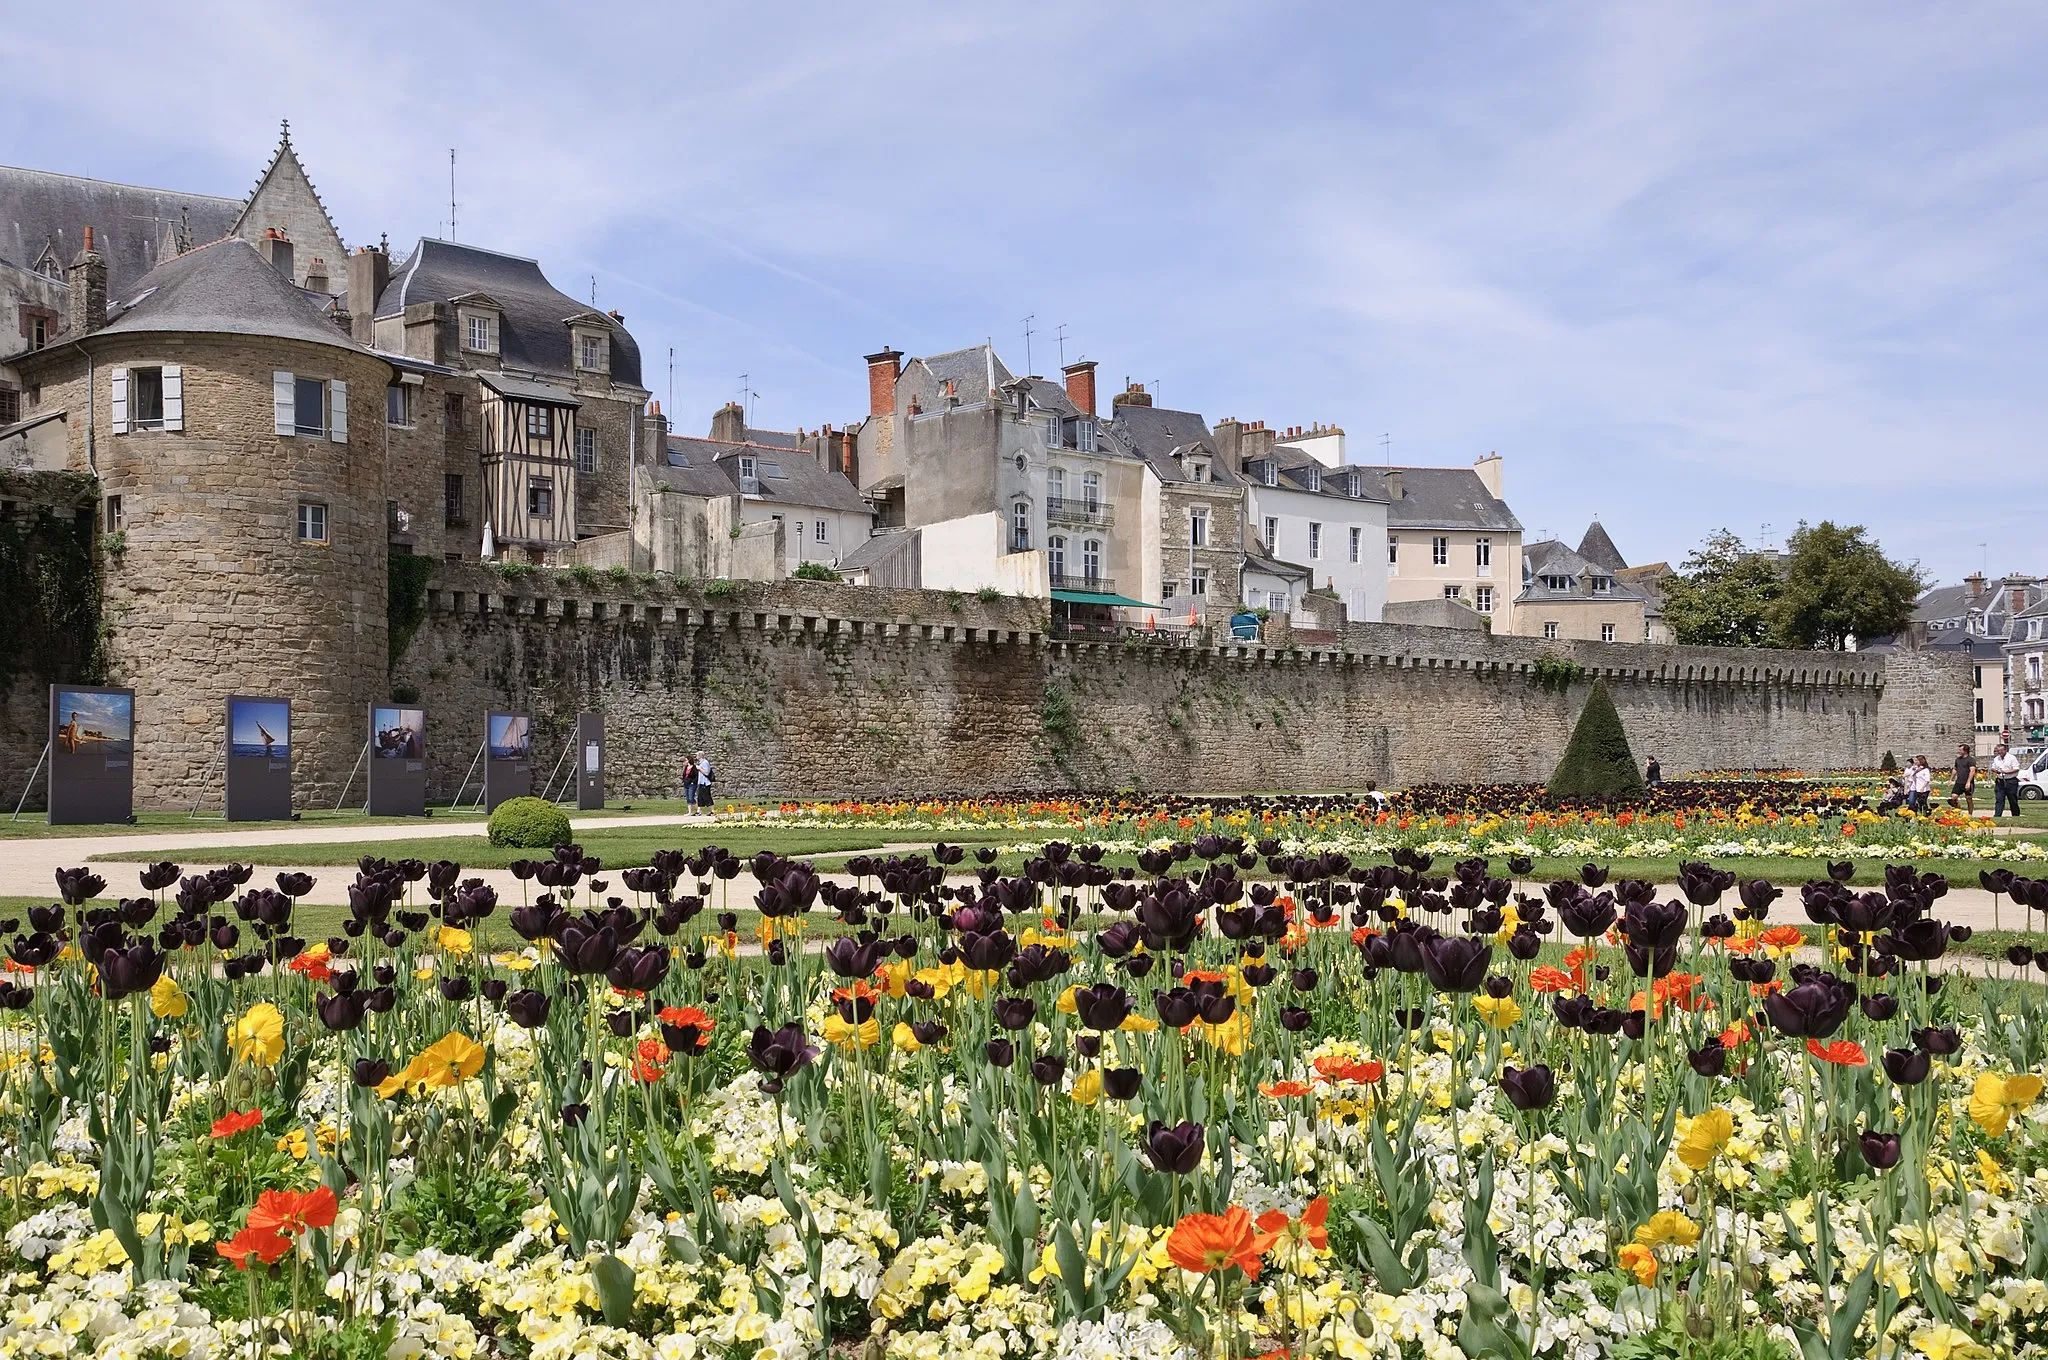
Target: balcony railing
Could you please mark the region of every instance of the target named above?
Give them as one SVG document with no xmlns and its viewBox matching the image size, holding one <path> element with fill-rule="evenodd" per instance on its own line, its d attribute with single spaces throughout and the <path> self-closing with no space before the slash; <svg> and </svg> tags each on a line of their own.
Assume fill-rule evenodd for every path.
<svg viewBox="0 0 2048 1360">
<path fill-rule="evenodd" d="M 1049 497 L 1047 501 L 1047 517 L 1049 521 L 1103 527 L 1110 527 L 1114 521 L 1113 510 L 1107 502 L 1068 499 L 1064 497 Z"/>
<path fill-rule="evenodd" d="M 1105 576 L 1070 575 L 1060 572 L 1050 574 L 1050 586 L 1055 589 L 1108 595 L 1115 593 L 1115 581 Z"/>
</svg>

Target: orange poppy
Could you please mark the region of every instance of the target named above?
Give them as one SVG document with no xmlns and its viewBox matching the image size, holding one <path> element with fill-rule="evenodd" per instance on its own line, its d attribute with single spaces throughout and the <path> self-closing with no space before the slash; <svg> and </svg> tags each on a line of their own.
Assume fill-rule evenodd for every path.
<svg viewBox="0 0 2048 1360">
<path fill-rule="evenodd" d="M 1314 1067 L 1318 1074 L 1331 1081 L 1346 1081 L 1363 1085 L 1370 1085 L 1379 1081 L 1385 1073 L 1383 1064 L 1374 1060 L 1361 1061 L 1348 1059 L 1335 1055 L 1326 1055 L 1315 1060 Z"/>
<path fill-rule="evenodd" d="M 1763 931 L 1757 938 L 1760 943 L 1769 948 L 1776 950 L 1783 950 L 1797 948 L 1805 943 L 1804 933 L 1795 925 L 1778 925 Z"/>
<path fill-rule="evenodd" d="M 218 1254 L 240 1270 L 247 1270 L 252 1257 L 266 1265 L 273 1264 L 291 1250 L 291 1240 L 274 1232 L 246 1226 L 227 1242 L 215 1244 Z"/>
<path fill-rule="evenodd" d="M 1256 1230 L 1248 1210 L 1234 1204 L 1224 1215 L 1190 1214 L 1183 1217 L 1169 1234 L 1166 1245 L 1169 1258 L 1188 1272 L 1203 1274 L 1235 1266 L 1255 1280 L 1259 1275 L 1260 1259 L 1275 1239 Z"/>
<path fill-rule="evenodd" d="M 1326 1226 L 1330 1206 L 1328 1196 L 1317 1196 L 1304 1210 L 1299 1219 L 1290 1220 L 1282 1210 L 1269 1210 L 1256 1220 L 1257 1227 L 1275 1239 L 1286 1237 L 1307 1243 L 1313 1250 L 1327 1250 L 1328 1238 Z"/>
<path fill-rule="evenodd" d="M 324 1184 L 309 1191 L 291 1191 L 269 1190 L 263 1192 L 248 1215 L 248 1230 L 294 1237 L 307 1229 L 329 1227 L 335 1222 L 338 1205 L 334 1191 Z"/>
<path fill-rule="evenodd" d="M 1812 1056 L 1832 1064 L 1847 1066 L 1867 1066 L 1868 1060 L 1865 1051 L 1860 1044 L 1849 1040 L 1840 1040 L 1824 1045 L 1818 1039 L 1808 1039 L 1807 1050 Z"/>
<path fill-rule="evenodd" d="M 225 1139 L 258 1126 L 263 1122 L 263 1115 L 260 1108 L 242 1112 L 231 1112 L 213 1123 L 211 1130 L 211 1136 L 216 1139 Z"/>
<path fill-rule="evenodd" d="M 1719 1037 L 1720 1041 L 1725 1048 L 1734 1048 L 1750 1040 L 1751 1032 L 1747 1021 L 1738 1020 L 1722 1031 Z"/>
<path fill-rule="evenodd" d="M 1572 974 L 1551 965 L 1542 965 L 1533 970 L 1529 980 L 1532 990 L 1539 993 L 1552 993 L 1574 990 L 1579 986 L 1579 979 Z"/>
<path fill-rule="evenodd" d="M 1260 1093 L 1272 1098 L 1289 1098 L 1306 1096 L 1312 1093 L 1312 1087 L 1306 1083 L 1292 1079 L 1265 1083 L 1259 1086 Z"/>
</svg>

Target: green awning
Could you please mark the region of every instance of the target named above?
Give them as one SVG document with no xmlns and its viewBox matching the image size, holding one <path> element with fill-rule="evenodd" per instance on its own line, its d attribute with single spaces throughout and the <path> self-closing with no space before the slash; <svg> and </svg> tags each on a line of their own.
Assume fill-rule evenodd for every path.
<svg viewBox="0 0 2048 1360">
<path fill-rule="evenodd" d="M 1113 593 L 1098 593 L 1058 589 L 1054 589 L 1051 593 L 1052 600 L 1074 604 L 1085 604 L 1106 605 L 1146 609 L 1162 608 Z"/>
</svg>

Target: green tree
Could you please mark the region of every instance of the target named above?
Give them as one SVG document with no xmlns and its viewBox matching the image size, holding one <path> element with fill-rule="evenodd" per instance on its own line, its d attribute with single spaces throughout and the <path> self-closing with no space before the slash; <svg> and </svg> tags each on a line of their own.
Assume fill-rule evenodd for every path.
<svg viewBox="0 0 2048 1360">
<path fill-rule="evenodd" d="M 1860 525 L 1842 526 L 1824 520 L 1810 527 L 1803 522 L 1789 540 L 1783 587 L 1769 609 L 1771 641 L 1780 647 L 1843 649 L 1850 638 L 1890 637 L 1906 629 L 1926 580 L 1917 567 L 1891 561 Z"/>
<path fill-rule="evenodd" d="M 1627 739 L 1625 729 L 1604 681 L 1595 681 L 1566 749 L 1548 787 L 1551 794 L 1581 800 L 1608 801 L 1643 790 L 1644 784 Z"/>
<path fill-rule="evenodd" d="M 1725 529 L 1711 536 L 1685 560 L 1681 571 L 1663 579 L 1664 615 L 1675 641 L 1683 645 L 1756 647 L 1766 645 L 1770 636 L 1769 613 L 1782 588 L 1781 572 L 1773 558 L 1750 551 L 1733 532 Z"/>
</svg>

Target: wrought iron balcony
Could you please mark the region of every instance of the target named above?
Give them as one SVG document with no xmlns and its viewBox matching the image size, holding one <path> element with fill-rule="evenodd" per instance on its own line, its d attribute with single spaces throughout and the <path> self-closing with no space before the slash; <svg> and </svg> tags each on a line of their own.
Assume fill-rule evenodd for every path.
<svg viewBox="0 0 2048 1360">
<path fill-rule="evenodd" d="M 1055 589 L 1108 595 L 1116 592 L 1114 579 L 1105 576 L 1071 575 L 1061 572 L 1053 572 L 1050 576 L 1051 587 Z"/>
<path fill-rule="evenodd" d="M 1078 500 L 1062 497 L 1049 497 L 1047 501 L 1047 517 L 1050 522 L 1078 524 L 1106 528 L 1114 523 L 1113 510 L 1107 502 Z"/>
</svg>

